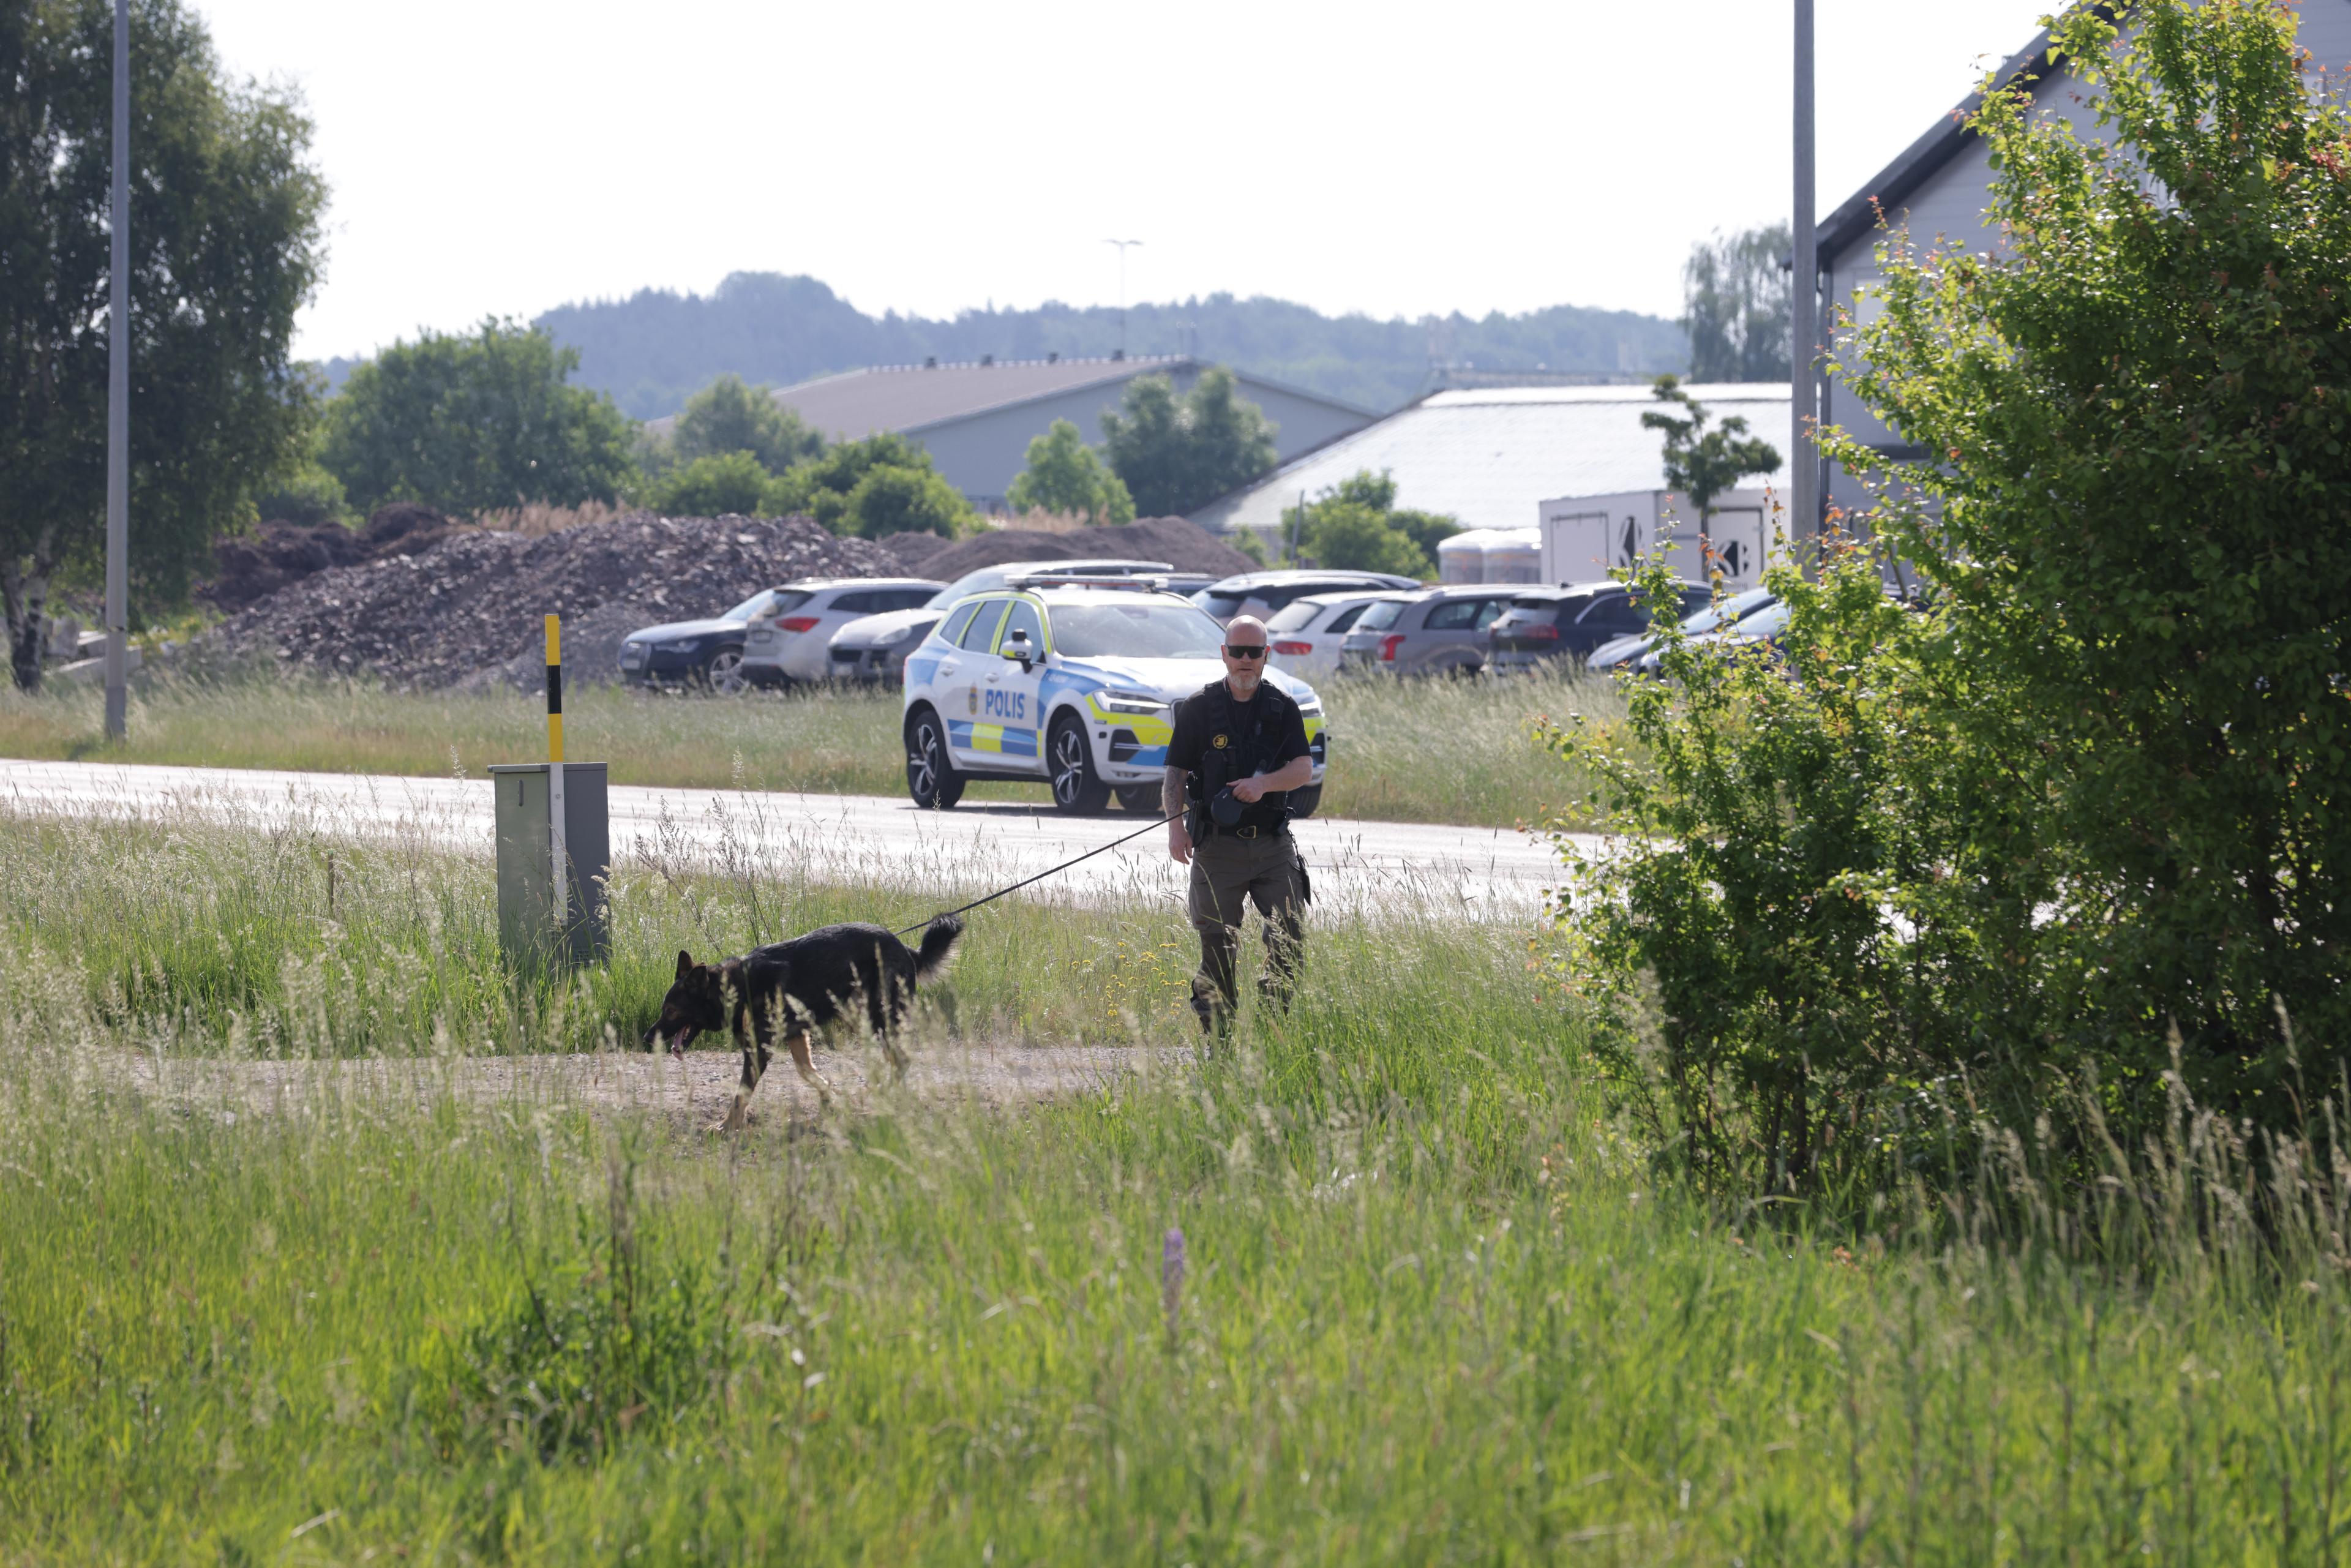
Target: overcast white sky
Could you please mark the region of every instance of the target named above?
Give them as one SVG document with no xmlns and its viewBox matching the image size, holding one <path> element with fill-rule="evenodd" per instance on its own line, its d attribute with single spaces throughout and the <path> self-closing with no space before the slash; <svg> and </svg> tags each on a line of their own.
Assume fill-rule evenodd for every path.
<svg viewBox="0 0 2351 1568">
<path fill-rule="evenodd" d="M 1109 236 L 1143 239 L 1127 264 L 1130 298 L 1165 299 L 1226 289 L 1386 316 L 1583 304 L 1675 314 L 1680 266 L 1695 237 L 1784 216 L 1789 210 L 1789 0 L 1464 0 L 1405 6 L 1223 0 L 1140 5 L 1057 0 L 782 5 L 717 0 L 319 4 L 318 0 L 196 0 L 232 71 L 290 81 L 306 96 L 332 197 L 327 278 L 299 335 L 304 355 L 364 352 L 400 335 L 656 287 L 705 292 L 735 269 L 810 273 L 865 309 L 949 314 L 967 306 L 1113 303 L 1120 283 Z M 2029 42 L 2049 0 L 1819 0 L 1820 211 L 1842 200 L 1963 96 L 1980 70 Z"/>
</svg>

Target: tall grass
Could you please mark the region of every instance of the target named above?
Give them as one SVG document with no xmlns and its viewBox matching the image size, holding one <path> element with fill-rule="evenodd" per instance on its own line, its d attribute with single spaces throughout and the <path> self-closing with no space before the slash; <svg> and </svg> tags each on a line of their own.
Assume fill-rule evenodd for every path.
<svg viewBox="0 0 2351 1568">
<path fill-rule="evenodd" d="M 103 742 L 102 695 L 87 687 L 54 688 L 35 698 L 0 693 L 0 756 L 437 776 L 545 755 L 541 700 L 506 691 L 409 693 L 362 681 L 264 671 L 223 679 L 158 675 L 136 692 L 124 746 Z M 1590 789 L 1532 738 L 1533 720 L 1573 711 L 1613 717 L 1623 706 L 1609 684 L 1572 675 L 1443 684 L 1372 679 L 1332 682 L 1323 693 L 1332 720 L 1332 765 L 1322 810 L 1325 815 L 1510 827 L 1581 807 Z M 573 758 L 607 760 L 614 783 L 896 795 L 905 789 L 898 693 L 835 689 L 731 699 L 652 695 L 619 687 L 580 685 L 566 693 L 567 747 Z M 975 785 L 972 798 L 1048 801 L 1043 785 Z"/>
<path fill-rule="evenodd" d="M 234 1071 L 164 1072 L 181 1056 L 290 1051 L 574 1051 L 602 1037 L 582 1019 L 645 1005 L 657 940 L 732 935 L 752 890 L 653 862 L 616 890 L 622 956 L 564 1007 L 518 1004 L 488 1033 L 466 1011 L 510 996 L 476 913 L 486 889 L 426 843 L 338 862 L 335 914 L 326 915 L 322 849 L 301 839 L 13 822 L 0 877 L 39 914 L 0 929 L 0 1557 L 10 1561 L 1505 1562 L 2340 1562 L 2351 1525 L 2346 1174 L 2252 1150 L 2183 1100 L 2156 1146 L 2109 1153 L 2105 1181 L 2085 1193 L 2050 1185 L 2030 1138 L 1994 1138 L 1980 1190 L 1891 1201 L 1857 1229 L 1814 1235 L 1801 1210 L 1722 1215 L 1662 1187 L 1587 1087 L 1583 1020 L 1510 933 L 1415 921 L 1315 930 L 1311 989 L 1287 1019 L 1250 1017 L 1227 1053 L 1008 1115 L 879 1090 L 862 1115 L 768 1116 L 739 1142 L 695 1137 L 575 1098 L 576 1077 L 523 1072 L 501 1100 L 464 1092 L 455 1060 L 422 1063 L 401 1095 L 333 1061 L 253 1093 Z M 1117 956 L 1120 940 L 1171 940 L 1164 913 L 1037 905 L 990 915 L 948 981 L 960 1007 L 1056 1039 L 1097 1029 L 1147 1041 L 1175 1026 L 1187 954 Z M 925 904 L 946 887 L 790 890 L 795 899 Z M 192 929 L 226 935 L 218 964 Z"/>
<path fill-rule="evenodd" d="M 668 835 L 615 867 L 609 889 L 610 961 L 568 975 L 516 977 L 499 957 L 494 867 L 454 851 L 425 824 L 369 838 L 319 807 L 262 829 L 120 814 L 0 814 L 0 931 L 13 935 L 18 955 L 71 978 L 85 1004 L 115 1028 L 167 1030 L 178 1050 L 302 1057 L 594 1051 L 634 1040 L 653 1020 L 681 948 L 708 959 L 843 919 L 907 925 L 987 891 L 998 880 L 986 862 L 935 862 L 922 868 L 771 830 L 753 801 L 725 822 L 716 860 L 674 847 Z M 1115 881 L 1115 871 L 1055 883 L 990 907 L 969 923 L 950 994 L 957 1030 L 993 1040 L 1115 1043 L 1188 1036 L 1196 943 L 1179 907 Z M 1514 932 L 1466 926 L 1445 915 L 1441 888 L 1395 890 L 1375 925 L 1360 917 L 1314 920 L 1311 955 L 1327 982 L 1305 1006 L 1428 1024 L 1416 1049 L 1438 1036 L 1458 1040 L 1474 1013 L 1537 1031 L 1546 1015 Z M 1462 988 L 1472 976 L 1521 998 L 1513 1010 Z M 1448 1022 L 1430 1017 L 1431 1005 L 1458 1010 Z"/>
</svg>

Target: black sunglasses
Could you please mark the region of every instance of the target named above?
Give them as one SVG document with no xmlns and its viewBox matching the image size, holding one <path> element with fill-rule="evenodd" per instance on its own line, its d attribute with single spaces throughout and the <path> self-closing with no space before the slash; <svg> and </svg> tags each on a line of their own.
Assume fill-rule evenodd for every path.
<svg viewBox="0 0 2351 1568">
<path fill-rule="evenodd" d="M 1226 644 L 1225 653 L 1232 657 L 1246 660 L 1264 659 L 1268 650 L 1265 644 Z"/>
</svg>

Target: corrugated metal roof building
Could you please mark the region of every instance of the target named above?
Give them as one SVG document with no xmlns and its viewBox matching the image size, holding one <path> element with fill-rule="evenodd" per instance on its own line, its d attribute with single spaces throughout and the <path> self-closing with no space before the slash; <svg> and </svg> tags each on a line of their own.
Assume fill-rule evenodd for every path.
<svg viewBox="0 0 2351 1568">
<path fill-rule="evenodd" d="M 1396 482 L 1398 507 L 1453 515 L 1465 528 L 1525 528 L 1537 525 L 1539 501 L 1552 497 L 1663 488 L 1663 434 L 1641 426 L 1640 415 L 1659 406 L 1647 384 L 1598 387 L 1508 387 L 1438 392 L 1387 418 L 1300 456 L 1264 478 L 1193 512 L 1193 521 L 1212 531 L 1277 530 L 1302 492 L 1311 499 L 1360 471 L 1389 472 Z M 1713 419 L 1737 415 L 1785 457 L 1789 450 L 1791 391 L 1786 383 L 1698 384 L 1687 388 Z"/>
<path fill-rule="evenodd" d="M 778 390 L 772 395 L 831 439 L 857 439 L 887 431 L 919 441 L 948 481 L 984 508 L 999 505 L 1013 478 L 1025 467 L 1028 444 L 1059 419 L 1070 419 L 1090 444 L 1101 443 L 1100 414 L 1119 406 L 1128 383 L 1142 374 L 1165 375 L 1179 394 L 1189 391 L 1207 365 L 1186 356 L 1123 359 L 1055 359 L 880 367 L 836 373 Z M 1373 411 L 1236 370 L 1239 392 L 1277 425 L 1276 455 L 1285 460 L 1368 424 L 1379 416 Z M 673 417 L 650 423 L 657 432 L 673 424 Z"/>
</svg>

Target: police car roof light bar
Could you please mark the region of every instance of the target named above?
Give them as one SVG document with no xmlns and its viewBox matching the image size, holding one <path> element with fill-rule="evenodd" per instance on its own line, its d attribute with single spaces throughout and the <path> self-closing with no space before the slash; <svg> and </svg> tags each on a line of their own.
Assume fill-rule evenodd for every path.
<svg viewBox="0 0 2351 1568">
<path fill-rule="evenodd" d="M 1108 589 L 1133 591 L 1165 591 L 1168 579 L 1165 576 L 1101 577 L 1040 573 L 1010 577 L 1006 585 L 1013 589 L 1076 587 L 1092 589 Z"/>
</svg>

